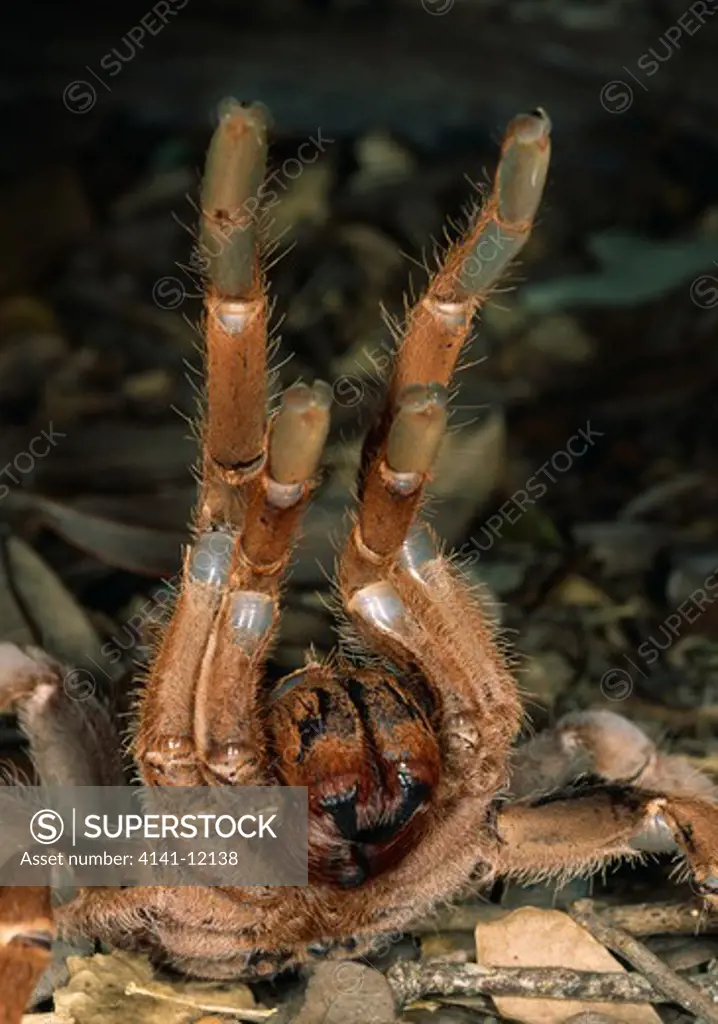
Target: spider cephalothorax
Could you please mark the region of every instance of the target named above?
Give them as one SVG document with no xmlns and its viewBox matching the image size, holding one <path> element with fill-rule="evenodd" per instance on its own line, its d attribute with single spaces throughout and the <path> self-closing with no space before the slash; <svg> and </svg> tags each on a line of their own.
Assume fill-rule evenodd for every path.
<svg viewBox="0 0 718 1024">
<path fill-rule="evenodd" d="M 543 111 L 517 117 L 507 129 L 493 191 L 406 316 L 382 412 L 364 444 L 354 524 L 339 559 L 335 582 L 346 622 L 374 660 L 354 658 L 344 649 L 325 662 L 316 658 L 272 688 L 263 671 L 279 621 L 281 587 L 303 511 L 310 500 L 329 426 L 331 389 L 321 382 L 288 388 L 276 413 L 267 416 L 267 293 L 260 264 L 255 213 L 260 204 L 267 126 L 261 108 L 226 104 L 210 148 L 202 198 L 202 244 L 208 269 L 206 306 L 207 390 L 201 485 L 191 544 L 185 553 L 177 602 L 142 690 L 133 754 L 145 785 L 292 785 L 309 787 L 310 886 L 302 888 L 168 888 L 86 889 L 56 913 L 61 929 L 144 950 L 187 973 L 205 977 L 264 976 L 316 956 L 346 956 L 472 885 L 504 875 L 530 878 L 590 871 L 616 857 L 636 857 L 647 842 L 678 852 L 711 904 L 718 889 L 718 816 L 713 788 L 676 758 L 661 758 L 639 731 L 614 715 L 573 716 L 513 753 L 523 711 L 488 610 L 420 518 L 421 502 L 446 425 L 449 387 L 475 313 L 529 234 L 548 168 L 550 124 Z M 17 706 L 41 777 L 86 784 L 119 783 L 121 775 L 106 751 L 119 748 L 115 725 L 99 705 L 73 703 L 62 688 L 63 669 L 40 652 L 0 647 L 0 695 L 5 706 Z M 52 929 L 42 891 L 24 901 L 16 894 L 5 905 L 5 962 L 22 960 L 31 981 L 39 963 L 37 935 Z M 570 787 L 575 778 L 589 774 L 599 785 Z"/>
</svg>

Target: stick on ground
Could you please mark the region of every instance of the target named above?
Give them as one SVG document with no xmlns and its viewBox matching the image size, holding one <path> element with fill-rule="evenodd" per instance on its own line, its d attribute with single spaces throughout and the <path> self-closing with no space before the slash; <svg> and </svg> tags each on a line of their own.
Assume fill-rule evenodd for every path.
<svg viewBox="0 0 718 1024">
<path fill-rule="evenodd" d="M 605 946 L 625 959 L 670 1001 L 680 1005 L 689 1012 L 713 1024 L 718 1024 L 718 1006 L 712 997 L 704 993 L 688 980 L 680 976 L 633 936 L 627 932 L 609 924 L 594 912 L 592 900 L 579 900 L 569 908 L 569 915 Z"/>
<path fill-rule="evenodd" d="M 651 1003 L 678 1002 L 676 998 L 638 974 L 593 972 L 559 968 L 485 968 L 477 964 L 397 962 L 386 973 L 398 1003 L 402 1005 L 431 996 L 453 997 L 497 996 L 555 999 L 572 999 L 592 1002 Z M 718 999 L 718 974 L 702 975 L 691 988 L 701 1000 L 706 1000 L 715 1021 L 716 1005 L 711 1000 Z"/>
</svg>

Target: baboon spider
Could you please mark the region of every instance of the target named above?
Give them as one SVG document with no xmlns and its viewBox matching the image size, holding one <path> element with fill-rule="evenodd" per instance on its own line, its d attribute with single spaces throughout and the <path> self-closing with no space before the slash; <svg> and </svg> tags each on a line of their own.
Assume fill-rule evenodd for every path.
<svg viewBox="0 0 718 1024">
<path fill-rule="evenodd" d="M 267 416 L 267 293 L 259 256 L 255 211 L 263 180 L 267 126 L 262 108 L 230 102 L 224 108 L 209 151 L 202 195 L 202 245 L 208 256 L 205 323 L 207 392 L 200 494 L 178 598 L 142 693 L 133 752 L 144 785 L 236 786 L 278 784 L 309 787 L 310 885 L 292 888 L 88 888 L 54 912 L 59 929 L 146 951 L 187 974 L 208 978 L 265 977 L 314 957 L 345 957 L 371 948 L 373 937 L 402 928 L 437 903 L 503 876 L 533 878 L 589 872 L 616 858 L 639 857 L 642 849 L 672 849 L 680 855 L 710 908 L 718 902 L 718 815 L 713 787 L 678 758 L 661 755 L 635 726 L 608 712 L 576 714 L 514 751 L 523 709 L 487 609 L 420 518 L 422 498 L 447 421 L 448 388 L 476 312 L 529 235 L 549 165 L 550 122 L 542 110 L 513 119 L 506 133 L 492 192 L 406 317 L 383 407 L 364 444 L 353 527 L 339 557 L 335 582 L 353 636 L 380 660 L 359 659 L 342 650 L 326 662 L 314 658 L 272 688 L 264 680 L 264 668 L 279 621 L 282 584 L 302 517 L 313 491 L 329 426 L 331 390 L 324 382 L 289 387 L 277 412 Z M 72 702 L 62 688 L 64 670 L 41 651 L 0 646 L 0 700 L 18 710 L 41 778 L 106 785 L 120 780 L 116 726 L 98 704 Z M 44 961 L 54 926 L 45 889 L 5 889 L 0 904 L 0 977 L 11 975 L 18 1014 Z"/>
</svg>

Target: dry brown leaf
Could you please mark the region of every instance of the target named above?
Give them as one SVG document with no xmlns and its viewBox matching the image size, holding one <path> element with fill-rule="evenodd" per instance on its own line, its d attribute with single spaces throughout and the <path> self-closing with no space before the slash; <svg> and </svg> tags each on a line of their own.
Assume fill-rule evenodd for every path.
<svg viewBox="0 0 718 1024">
<path fill-rule="evenodd" d="M 18 599 L 17 607 L 30 622 L 29 631 L 37 636 L 41 646 L 61 661 L 84 668 L 101 656 L 102 643 L 87 614 L 50 566 L 28 545 L 19 538 L 10 536 L 5 544 L 5 565 L 3 571 L 7 574 L 13 593 Z M 19 620 L 15 625 L 15 631 L 9 635 L 3 629 L 3 637 L 20 643 L 35 642 L 35 636 L 29 641 L 18 628 Z"/>
<path fill-rule="evenodd" d="M 552 360 L 559 362 L 582 364 L 588 361 L 594 356 L 596 347 L 595 341 L 583 328 L 577 319 L 564 314 L 556 314 L 538 320 L 527 335 L 525 343 L 531 348 Z"/>
<path fill-rule="evenodd" d="M 213 983 L 157 980 L 147 957 L 123 952 L 114 952 L 109 955 L 100 954 L 90 957 L 68 957 L 70 980 L 67 986 L 55 992 L 55 1001 L 58 1023 L 75 1024 L 189 1024 L 202 1014 L 213 1013 L 232 1014 L 244 1020 L 260 1020 L 270 1016 L 274 1011 L 257 1008 L 251 990 L 245 985 L 220 986 Z"/>
<path fill-rule="evenodd" d="M 0 622 L 2 622 L 2 632 L 3 640 L 21 645 L 34 644 L 35 638 L 31 625 L 19 601 L 13 585 L 12 575 L 9 571 L 6 543 L 5 539 L 0 539 L 0 544 L 2 551 L 2 558 L 0 558 Z"/>
<path fill-rule="evenodd" d="M 619 1024 L 626 1019 L 617 1014 L 609 1015 L 594 1011 L 587 1011 L 576 1015 L 564 1023 L 567 1024 Z"/>
<path fill-rule="evenodd" d="M 621 972 L 626 970 L 598 941 L 567 915 L 559 911 L 524 907 L 494 922 L 480 922 L 476 929 L 477 963 L 489 967 L 557 967 L 598 972 Z M 500 1015 L 530 1024 L 559 1024 L 580 1013 L 599 1013 L 618 1018 L 631 1024 L 660 1024 L 660 1017 L 649 1004 L 622 1004 L 619 1008 L 614 1004 L 572 1000 L 496 997 L 494 1001 Z"/>
<path fill-rule="evenodd" d="M 562 604 L 574 606 L 609 608 L 614 604 L 608 594 L 590 580 L 575 574 L 570 574 L 561 581 L 553 590 L 553 596 Z"/>
<path fill-rule="evenodd" d="M 465 937 L 460 933 L 450 932 L 426 935 L 421 938 L 421 951 L 425 960 L 439 960 L 466 963 L 473 959 L 473 950 L 468 949 L 469 936 Z M 464 937 L 468 941 L 465 947 L 464 943 Z"/>
<path fill-rule="evenodd" d="M 26 510 L 36 515 L 39 522 L 51 529 L 68 542 L 108 565 L 147 576 L 164 576 L 176 571 L 180 563 L 182 543 L 187 539 L 186 533 L 169 529 L 159 529 L 152 526 L 110 518 L 104 511 L 112 504 L 101 499 L 78 502 L 72 505 L 27 492 L 15 492 L 6 496 L 9 507 L 15 510 Z M 123 503 L 115 502 L 120 510 Z"/>
<path fill-rule="evenodd" d="M 539 651 L 526 658 L 521 670 L 521 684 L 526 693 L 549 708 L 566 690 L 575 679 L 575 671 L 568 659 L 558 651 Z"/>
<path fill-rule="evenodd" d="M 284 191 L 280 193 L 280 201 L 273 206 L 272 215 L 268 217 L 267 234 L 271 241 L 294 235 L 302 222 L 324 223 L 328 215 L 328 202 L 329 192 L 333 179 L 333 174 L 330 164 L 324 160 L 312 165 L 304 165 L 302 173 L 291 182 L 286 180 L 281 184 Z"/>
</svg>

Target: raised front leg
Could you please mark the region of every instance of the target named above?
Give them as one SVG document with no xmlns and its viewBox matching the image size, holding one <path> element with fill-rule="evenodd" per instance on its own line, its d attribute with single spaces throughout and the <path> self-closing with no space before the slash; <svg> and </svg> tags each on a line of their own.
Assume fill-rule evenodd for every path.
<svg viewBox="0 0 718 1024">
<path fill-rule="evenodd" d="M 267 297 L 261 270 L 255 213 L 257 193 L 263 177 L 266 152 L 266 125 L 262 108 L 228 104 L 210 146 L 203 188 L 202 247 L 209 269 L 206 309 L 207 371 L 207 412 L 203 432 L 202 482 L 193 543 L 185 556 L 177 605 L 142 695 L 136 753 L 145 783 L 187 785 L 214 784 L 260 785 L 273 781 L 261 706 L 263 667 L 278 623 L 280 586 L 301 516 L 310 496 L 329 425 L 330 388 L 318 381 L 312 388 L 299 383 L 285 393 L 278 413 L 267 416 Z"/>
<path fill-rule="evenodd" d="M 507 130 L 492 194 L 463 239 L 451 247 L 426 293 L 408 314 L 406 332 L 399 345 L 384 412 L 364 445 L 356 522 L 341 560 L 340 583 L 343 600 L 354 627 L 370 647 L 410 673 L 420 673 L 441 711 L 438 739 L 447 795 L 486 796 L 503 784 L 510 745 L 519 727 L 521 710 L 516 688 L 497 645 L 492 614 L 484 602 L 442 556 L 432 532 L 416 518 L 447 421 L 448 392 L 460 353 L 471 332 L 472 318 L 507 265 L 527 239 L 541 195 L 550 156 L 550 125 L 543 111 L 516 117 Z"/>
<path fill-rule="evenodd" d="M 390 897 L 397 906 L 386 927 L 398 925 L 425 904 L 465 883 L 474 868 L 488 803 L 505 780 L 507 757 L 521 718 L 520 699 L 497 642 L 491 610 L 442 556 L 430 529 L 415 520 L 447 422 L 449 389 L 459 355 L 470 334 L 473 315 L 506 265 L 527 238 L 542 189 L 549 157 L 549 121 L 542 112 L 516 118 L 507 131 L 493 192 L 463 238 L 451 248 L 426 293 L 409 312 L 384 410 L 363 448 L 357 519 L 339 564 L 338 583 L 349 624 L 345 655 L 330 666 L 310 665 L 278 689 L 271 715 L 274 736 L 285 741 L 284 782 L 310 786 L 310 804 L 323 831 L 315 844 L 322 877 L 350 888 L 391 870 Z"/>
</svg>

